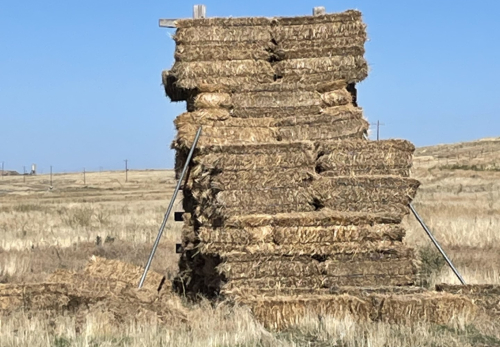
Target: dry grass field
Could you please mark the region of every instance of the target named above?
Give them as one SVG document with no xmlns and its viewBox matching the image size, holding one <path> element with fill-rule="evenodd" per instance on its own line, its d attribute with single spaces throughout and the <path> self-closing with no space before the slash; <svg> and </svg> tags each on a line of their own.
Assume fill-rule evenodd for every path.
<svg viewBox="0 0 500 347">
<path fill-rule="evenodd" d="M 31 176 L 6 176 L 0 179 L 0 283 L 42 282 L 55 269 L 81 270 L 92 254 L 123 260 L 143 267 L 172 194 L 175 182 L 173 171 L 130 171 L 127 183 L 123 172 L 87 173 L 85 185 L 82 174 L 54 174 L 52 189 L 47 175 Z M 225 304 L 213 305 L 203 301 L 199 304 L 187 303 L 187 322 L 174 322 L 170 325 L 128 323 L 118 327 L 109 324 L 105 316 L 87 315 L 84 329 L 77 334 L 74 328 L 76 319 L 70 315 L 51 318 L 20 312 L 0 319 L 0 346 L 315 346 L 500 346 L 500 323 L 481 319 L 471 322 L 457 317 L 456 324 L 449 327 L 420 324 L 413 326 L 396 326 L 382 323 L 372 324 L 355 323 L 350 317 L 340 320 L 324 317 L 307 317 L 298 325 L 281 332 L 269 332 L 254 320 L 246 308 Z M 468 283 L 500 283 L 500 138 L 469 143 L 421 148 L 417 150 L 413 173 L 423 183 L 414 204 Z M 448 270 L 413 217 L 409 215 L 405 221 L 408 231 L 406 242 L 419 250 L 422 260 L 423 285 L 430 287 L 437 282 L 458 283 L 452 272 Z M 180 224 L 170 219 L 152 268 L 172 278 L 178 268 L 174 244 L 180 241 Z M 181 211 L 180 197 L 176 206 Z"/>
</svg>

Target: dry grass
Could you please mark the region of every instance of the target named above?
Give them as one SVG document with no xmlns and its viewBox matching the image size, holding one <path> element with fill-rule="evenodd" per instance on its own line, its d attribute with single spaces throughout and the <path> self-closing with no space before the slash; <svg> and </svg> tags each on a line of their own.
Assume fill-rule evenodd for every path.
<svg viewBox="0 0 500 347">
<path fill-rule="evenodd" d="M 87 173 L 87 187 L 81 174 L 54 175 L 53 189 L 49 190 L 48 175 L 26 177 L 26 184 L 21 176 L 11 176 L 0 179 L 0 282 L 42 281 L 54 269 L 61 267 L 71 270 L 81 270 L 92 254 L 125 260 L 138 265 L 143 265 L 173 190 L 174 171 L 129 172 L 129 183 L 124 183 L 124 172 Z M 49 318 L 42 314 L 29 315 L 21 312 L 0 319 L 0 345 L 6 346 L 214 346 L 500 346 L 500 327 L 497 322 L 482 319 L 472 322 L 458 318 L 454 327 L 421 324 L 409 326 L 380 323 L 356 323 L 348 317 L 342 320 L 315 316 L 305 317 L 299 324 L 279 333 L 267 331 L 253 319 L 247 308 L 225 305 L 213 306 L 205 301 L 195 306 L 190 306 L 188 323 L 179 323 L 172 326 L 146 325 L 130 322 L 120 327 L 110 326 L 107 315 L 89 314 L 79 334 L 75 332 L 75 317 L 70 315 Z M 500 283 L 500 172 L 492 170 L 458 170 L 429 154 L 428 149 L 425 160 L 417 158 L 413 176 L 422 181 L 415 205 L 469 283 Z M 441 282 L 458 283 L 452 275 L 435 256 L 424 233 L 412 218 L 407 217 L 405 223 L 409 229 L 406 244 L 417 247 L 426 258 L 431 283 Z M 170 221 L 153 268 L 157 271 L 173 274 L 177 269 L 177 257 L 174 252 L 174 243 L 180 242 L 180 226 Z M 498 154 L 489 152 L 487 158 L 477 160 L 498 162 Z M 439 148 L 441 156 L 447 148 Z M 455 148 L 450 146 L 450 158 Z"/>
<path fill-rule="evenodd" d="M 49 272 L 59 267 L 81 269 L 92 254 L 123 259 L 142 266 L 146 260 L 151 244 L 155 237 L 173 191 L 175 180 L 173 171 L 130 171 L 127 184 L 123 172 L 86 173 L 86 185 L 83 185 L 83 174 L 62 174 L 54 175 L 51 190 L 48 175 L 28 176 L 25 183 L 22 176 L 7 176 L 0 180 L 0 282 L 8 277 L 10 281 L 29 280 L 30 276 L 40 279 Z M 161 243 L 158 256 L 153 266 L 162 273 L 166 271 L 172 274 L 177 270 L 177 257 L 174 252 L 175 242 L 180 239 L 180 225 L 174 223 L 172 215 Z M 182 209 L 180 201 L 175 205 L 178 210 Z"/>
</svg>

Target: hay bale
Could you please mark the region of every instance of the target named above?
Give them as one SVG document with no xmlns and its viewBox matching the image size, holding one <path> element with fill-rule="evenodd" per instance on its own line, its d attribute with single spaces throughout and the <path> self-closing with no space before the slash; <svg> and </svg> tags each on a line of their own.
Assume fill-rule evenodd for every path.
<svg viewBox="0 0 500 347">
<path fill-rule="evenodd" d="M 277 142 L 277 128 L 273 127 L 249 127 L 245 128 L 233 127 L 223 127 L 215 125 L 216 126 L 204 126 L 203 130 L 198 142 L 200 147 L 209 146 L 236 144 L 244 143 L 244 144 Z M 200 125 L 188 124 L 184 124 L 178 129 L 176 141 L 177 145 L 190 148 L 193 140 Z"/>
<path fill-rule="evenodd" d="M 196 89 L 199 92 L 225 92 L 236 93 L 277 92 L 304 91 L 321 93 L 344 88 L 347 86 L 347 82 L 343 80 L 335 80 L 317 84 L 310 84 L 299 81 L 290 83 L 283 82 L 283 81 L 279 79 L 270 83 L 254 84 L 241 84 L 233 86 L 230 88 L 217 83 L 208 85 L 208 84 L 198 86 Z"/>
<path fill-rule="evenodd" d="M 230 94 L 226 93 L 201 93 L 196 95 L 193 102 L 193 106 L 196 108 L 228 108 L 232 106 L 232 98 Z"/>
<path fill-rule="evenodd" d="M 189 44 L 210 43 L 215 42 L 219 43 L 246 42 L 252 42 L 250 43 L 260 42 L 264 45 L 273 39 L 270 25 L 240 26 L 217 26 L 204 26 L 194 27 L 178 28 L 173 38 L 177 44 Z"/>
<path fill-rule="evenodd" d="M 458 319 L 465 318 L 466 322 L 477 315 L 477 306 L 470 300 L 463 296 L 441 293 L 436 293 L 430 292 L 411 295 L 399 295 L 379 296 L 378 300 L 382 303 L 379 312 L 379 319 L 384 322 L 394 324 L 409 324 L 419 322 L 429 322 L 437 324 L 449 324 Z"/>
<path fill-rule="evenodd" d="M 213 130 L 212 128 L 233 128 L 234 131 L 240 130 L 244 131 L 248 128 L 259 128 L 268 129 L 274 127 L 277 122 L 271 118 L 234 118 L 229 115 L 223 109 L 215 109 L 211 110 L 201 110 L 194 112 L 183 113 L 176 118 L 174 122 L 179 132 L 188 133 L 193 129 L 197 129 L 202 125 L 204 130 L 208 129 L 209 134 L 214 133 L 217 135 L 217 130 Z"/>
<path fill-rule="evenodd" d="M 243 300 L 252 300 L 263 297 L 270 298 L 278 296 L 293 296 L 291 297 L 306 295 L 308 296 L 313 295 L 321 296 L 342 295 L 346 294 L 366 300 L 371 298 L 374 294 L 391 295 L 407 295 L 427 292 L 427 290 L 421 287 L 411 286 L 397 287 L 399 286 L 376 286 L 362 287 L 342 286 L 344 287 L 320 288 L 260 288 L 246 287 L 236 288 L 230 291 L 223 292 L 227 297 L 236 301 Z M 376 320 L 379 315 L 375 315 L 372 319 Z"/>
<path fill-rule="evenodd" d="M 239 262 L 224 262 L 218 266 L 218 271 L 231 281 L 242 279 L 253 279 L 271 277 L 297 277 L 306 278 L 320 276 L 330 276 L 342 281 L 354 278 L 358 279 L 367 277 L 371 278 L 379 276 L 416 276 L 417 272 L 416 266 L 411 258 L 385 261 L 381 260 L 375 260 L 344 262 L 328 259 L 321 261 L 311 258 L 298 260 L 287 257 L 281 259 L 261 261 Z"/>
<path fill-rule="evenodd" d="M 281 330 L 291 325 L 298 324 L 302 318 L 313 313 L 316 316 L 331 316 L 341 318 L 348 316 L 353 316 L 361 320 L 368 320 L 373 314 L 374 307 L 370 301 L 365 300 L 349 295 L 340 295 L 336 296 L 328 295 L 307 295 L 294 297 L 283 296 L 258 298 L 251 300 L 241 300 L 240 302 L 250 307 L 256 319 L 268 328 Z"/>
<path fill-rule="evenodd" d="M 397 241 L 402 241 L 405 234 L 404 228 L 396 224 L 365 224 L 363 225 L 357 225 L 309 226 L 297 225 L 284 227 L 271 225 L 254 227 L 233 228 L 229 227 L 213 228 L 202 227 L 199 231 L 199 240 L 205 243 L 226 243 L 242 245 L 252 245 L 260 243 L 272 243 L 280 245 L 285 244 L 319 244 L 345 242 L 356 242 Z"/>
<path fill-rule="evenodd" d="M 405 214 L 409 212 L 407 207 L 413 198 L 420 183 L 416 180 L 408 178 L 402 178 L 394 176 L 361 176 L 351 177 L 324 176 L 312 182 L 309 194 L 317 200 L 317 205 L 340 211 L 372 212 L 383 213 L 385 212 Z"/>
<path fill-rule="evenodd" d="M 323 104 L 329 107 L 340 106 L 350 104 L 352 103 L 352 96 L 350 92 L 348 92 L 345 88 L 343 89 L 335 90 L 327 92 L 321 94 L 321 98 L 323 102 Z"/>
<path fill-rule="evenodd" d="M 68 307 L 71 301 L 68 292 L 67 284 L 62 283 L 39 283 L 35 284 L 0 284 L 0 315 L 4 315 L 9 314 L 15 311 L 24 310 L 50 310 L 59 311 Z"/>
<path fill-rule="evenodd" d="M 342 140 L 319 144 L 316 166 L 318 172 L 328 171 L 328 176 L 377 175 L 392 175 L 408 177 L 412 163 L 412 157 L 415 147 L 407 141 L 401 140 L 368 141 L 354 140 Z"/>
<path fill-rule="evenodd" d="M 366 39 L 366 26 L 359 18 L 358 20 L 352 21 L 321 23 L 312 23 L 296 25 L 279 25 L 273 28 L 272 37 L 279 43 L 289 41 L 309 41 L 313 40 L 326 41 L 331 41 L 338 38 L 351 37 L 361 37 Z"/>
<path fill-rule="evenodd" d="M 292 256 L 297 257 L 304 256 L 308 257 L 317 256 L 319 260 L 328 259 L 345 262 L 371 260 L 397 259 L 414 257 L 413 249 L 404 246 L 401 242 L 385 241 L 379 241 L 377 242 L 347 242 L 327 244 L 318 244 L 314 243 L 306 244 L 284 244 L 280 245 L 264 243 L 260 243 L 255 245 L 242 245 L 226 243 L 199 243 L 200 251 L 206 254 L 217 254 L 223 259 L 228 262 L 269 260 L 277 257 L 285 257 Z"/>
<path fill-rule="evenodd" d="M 93 256 L 84 270 L 83 274 L 92 277 L 119 281 L 124 282 L 134 287 L 138 285 L 140 279 L 143 273 L 143 268 L 117 260 L 112 260 L 100 257 Z M 143 288 L 154 291 L 158 291 L 163 281 L 164 283 L 164 276 L 153 271 L 149 271 L 145 282 L 144 283 Z"/>
<path fill-rule="evenodd" d="M 270 26 L 272 22 L 272 19 L 263 17 L 233 17 L 225 18 L 209 17 L 211 18 L 189 19 L 180 19 L 175 21 L 176 28 L 209 27 L 230 27 L 251 26 L 249 27 L 258 26 Z"/>
<path fill-rule="evenodd" d="M 321 94 L 314 91 L 309 91 L 293 90 L 291 91 L 272 91 L 266 92 L 262 91 L 242 93 L 236 93 L 232 95 L 232 104 L 234 108 L 234 113 L 237 114 L 239 109 L 254 108 L 273 108 L 296 107 L 305 107 L 322 106 L 322 101 Z"/>
<path fill-rule="evenodd" d="M 439 284 L 435 286 L 438 292 L 442 292 L 465 296 L 473 301 L 479 308 L 481 310 L 492 317 L 496 318 L 500 317 L 500 285 L 488 284 L 459 285 L 445 284 Z"/>
<path fill-rule="evenodd" d="M 336 37 L 330 40 L 307 40 L 298 41 L 292 40 L 279 42 L 279 44 L 271 49 L 272 53 L 278 60 L 303 59 L 313 57 L 327 57 L 343 55 L 355 56 L 364 55 L 365 51 L 364 46 L 366 40 L 366 36 L 352 36 L 350 37 Z"/>
<path fill-rule="evenodd" d="M 307 16 L 285 17 L 280 17 L 276 19 L 278 24 L 284 26 L 298 26 L 312 24 L 320 24 L 343 23 L 348 23 L 361 21 L 362 15 L 360 11 L 356 10 L 348 10 L 338 13 L 330 13 L 322 15 L 316 16 Z"/>
<path fill-rule="evenodd" d="M 232 61 L 241 60 L 258 60 L 269 61 L 271 57 L 271 51 L 275 49 L 276 45 L 270 41 L 248 42 L 219 42 L 206 42 L 202 44 L 199 43 L 177 44 L 174 55 L 176 61 L 183 62 L 206 61 L 221 61 L 228 60 Z"/>
<path fill-rule="evenodd" d="M 237 190 L 221 191 L 215 195 L 216 204 L 223 208 L 231 208 L 238 209 L 242 212 L 247 211 L 247 213 L 259 213 L 253 211 L 263 211 L 260 213 L 265 213 L 265 208 L 273 206 L 284 206 L 296 207 L 293 211 L 303 211 L 304 207 L 309 211 L 313 197 L 309 194 L 309 190 L 301 187 L 292 190 L 288 188 L 277 188 L 263 189 Z"/>
<path fill-rule="evenodd" d="M 241 119 L 229 117 L 223 120 L 212 120 L 214 117 L 226 117 L 225 112 L 215 112 L 208 117 L 208 112 L 181 115 L 176 121 L 178 132 L 173 147 L 183 147 L 190 148 L 192 142 L 199 127 L 203 124 L 203 131 L 199 141 L 199 146 L 202 147 L 222 145 L 268 143 L 290 142 L 335 140 L 344 138 L 363 139 L 369 127 L 368 123 L 363 117 L 361 111 L 357 108 L 340 106 L 331 108 L 320 115 L 313 115 L 297 117 L 290 117 L 279 120 L 271 118 L 249 118 Z M 198 121 L 197 125 L 190 121 Z"/>
<path fill-rule="evenodd" d="M 397 214 L 388 214 L 356 212 L 340 212 L 326 208 L 318 211 L 299 213 L 295 212 L 272 215 L 254 215 L 250 214 L 231 217 L 226 222 L 226 227 L 239 228 L 268 226 L 266 225 L 285 227 L 293 227 L 297 225 L 307 227 L 321 226 L 325 227 L 342 225 L 343 226 L 353 225 L 374 224 L 378 223 L 383 224 L 399 224 L 402 218 Z"/>
<path fill-rule="evenodd" d="M 268 189 L 281 188 L 289 188 L 294 189 L 298 187 L 304 187 L 309 185 L 313 177 L 316 175 L 313 170 L 298 168 L 287 169 L 275 168 L 276 169 L 265 170 L 239 171 L 230 171 L 226 170 L 218 174 L 210 175 L 210 173 L 202 174 L 197 177 L 193 175 L 187 184 L 190 188 L 204 191 L 209 190 L 219 191 L 238 190 Z"/>
<path fill-rule="evenodd" d="M 356 293 L 336 295 L 324 295 L 305 294 L 301 295 L 268 297 L 264 296 L 249 299 L 237 298 L 237 300 L 249 306 L 257 319 L 269 328 L 282 329 L 299 322 L 304 316 L 311 315 L 323 317 L 330 316 L 341 319 L 348 316 L 358 321 L 379 321 L 397 324 L 418 324 L 423 322 L 439 324 L 450 324 L 463 317 L 467 322 L 477 315 L 477 309 L 471 301 L 461 296 L 435 293 L 418 293 L 394 295 L 371 294 L 360 296 Z"/>
<path fill-rule="evenodd" d="M 362 55 L 358 56 L 340 56 L 313 58 L 295 59 L 280 61 L 274 65 L 274 70 L 278 76 L 282 77 L 283 81 L 287 83 L 301 81 L 309 83 L 317 83 L 326 82 L 334 80 L 344 80 L 349 83 L 362 81 L 367 77 L 368 71 L 368 66 L 366 61 Z"/>
<path fill-rule="evenodd" d="M 218 84 L 226 86 L 236 85 L 244 81 L 254 83 L 258 83 L 273 82 L 275 71 L 269 62 L 257 60 L 240 60 L 238 61 L 213 61 L 179 62 L 175 63 L 170 72 L 177 79 L 176 86 L 185 89 L 193 89 L 202 84 Z M 215 83 L 213 81 L 220 82 Z"/>
</svg>

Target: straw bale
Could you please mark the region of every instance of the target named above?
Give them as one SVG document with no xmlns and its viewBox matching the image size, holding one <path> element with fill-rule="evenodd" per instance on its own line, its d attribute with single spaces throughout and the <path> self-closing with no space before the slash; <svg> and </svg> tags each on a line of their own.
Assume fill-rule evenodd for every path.
<svg viewBox="0 0 500 347">
<path fill-rule="evenodd" d="M 445 284 L 438 284 L 435 289 L 439 292 L 444 292 L 458 295 L 462 295 L 467 297 L 474 301 L 475 304 L 484 312 L 496 318 L 500 317 L 500 285 L 488 284 L 459 285 Z"/>
<path fill-rule="evenodd" d="M 283 142 L 275 144 L 276 148 L 274 153 L 265 150 L 259 151 L 261 144 L 251 145 L 246 146 L 247 154 L 233 153 L 229 152 L 215 153 L 197 156 L 193 159 L 196 164 L 201 166 L 205 170 L 236 171 L 263 170 L 271 167 L 283 169 L 302 168 L 313 168 L 315 160 L 314 151 L 310 148 L 305 148 L 297 150 L 290 148 L 290 152 L 282 151 L 278 148 L 286 148 L 286 146 L 282 146 Z"/>
<path fill-rule="evenodd" d="M 286 188 L 294 189 L 301 186 L 308 186 L 315 175 L 314 171 L 309 169 L 295 168 L 291 169 L 273 168 L 272 167 L 268 170 L 236 171 L 224 171 L 220 174 L 214 175 L 207 174 L 192 178 L 187 183 L 195 189 L 212 189 L 216 191 L 238 190 L 247 189 L 249 190 L 254 189 Z"/>
<path fill-rule="evenodd" d="M 320 40 L 324 41 L 333 40 L 339 37 L 362 37 L 366 39 L 366 26 L 363 22 L 356 20 L 357 21 L 324 23 L 319 24 L 287 25 L 273 27 L 273 38 L 279 43 L 285 41 L 299 41 Z"/>
<path fill-rule="evenodd" d="M 14 311 L 22 310 L 26 309 L 39 310 L 49 309 L 54 310 L 60 310 L 64 308 L 70 303 L 70 299 L 67 294 L 67 285 L 62 283 L 38 283 L 36 284 L 0 284 L 0 314 L 8 314 Z"/>
<path fill-rule="evenodd" d="M 415 324 L 425 322 L 439 324 L 449 324 L 455 322 L 457 318 L 463 317 L 467 320 L 474 318 L 477 313 L 477 309 L 471 301 L 463 297 L 454 295 L 444 295 L 428 292 L 397 295 L 379 295 L 375 294 L 361 297 L 355 294 L 329 295 L 320 295 L 310 294 L 291 296 L 236 298 L 236 301 L 246 304 L 251 308 L 256 318 L 268 328 L 283 329 L 291 325 L 296 324 L 306 315 L 323 316 L 327 315 L 341 319 L 348 316 L 360 321 L 379 321 L 400 324 Z"/>
<path fill-rule="evenodd" d="M 123 292 L 135 284 L 119 280 L 102 277 L 94 277 L 84 274 L 60 269 L 53 273 L 47 278 L 47 282 L 58 283 L 65 283 L 66 285 L 68 295 L 73 296 L 84 297 L 95 301 L 115 295 L 118 296 L 123 295 Z"/>
<path fill-rule="evenodd" d="M 274 76 L 274 70 L 269 62 L 256 60 L 242 60 L 238 61 L 219 61 L 183 62 L 176 62 L 171 70 L 171 71 L 179 80 L 200 78 L 205 77 L 231 77 L 261 75 L 265 75 Z"/>
<path fill-rule="evenodd" d="M 295 276 L 305 278 L 319 276 L 330 276 L 344 280 L 346 280 L 356 277 L 391 276 L 416 276 L 417 272 L 413 259 L 403 259 L 384 261 L 377 260 L 353 262 L 341 262 L 333 260 L 318 261 L 313 259 L 306 261 L 296 260 L 285 256 L 283 259 L 272 261 L 267 260 L 263 261 L 241 262 L 225 262 L 218 266 L 218 271 L 230 280 L 249 279 L 271 277 L 293 277 Z"/>
<path fill-rule="evenodd" d="M 459 317 L 464 317 L 473 318 L 477 312 L 477 308 L 471 300 L 463 296 L 455 295 L 444 293 L 430 293 L 425 293 L 410 295 L 397 295 L 384 296 L 380 298 L 382 303 L 379 314 L 381 321 L 393 324 L 399 324 L 404 323 L 406 324 L 424 321 L 439 324 L 448 324 Z"/>
<path fill-rule="evenodd" d="M 343 140 L 318 144 L 318 159 L 316 165 L 318 172 L 328 171 L 328 175 L 348 176 L 355 175 L 388 175 L 409 176 L 410 169 L 412 164 L 412 155 L 415 147 L 407 141 L 401 140 L 368 141 L 356 140 Z"/>
<path fill-rule="evenodd" d="M 345 115 L 336 119 L 330 117 L 326 114 L 319 117 L 298 117 L 292 120 L 303 123 L 296 125 L 279 127 L 279 135 L 282 140 L 289 141 L 300 141 L 304 140 L 313 141 L 322 141 L 344 139 L 364 139 L 369 128 L 369 124 L 365 119 L 350 115 Z M 291 121 L 289 117 L 285 122 Z"/>
<path fill-rule="evenodd" d="M 308 227 L 316 227 L 321 226 L 325 227 L 332 226 L 340 226 L 372 224 L 380 223 L 383 224 L 399 224 L 401 220 L 400 214 L 389 214 L 358 212 L 341 212 L 325 208 L 318 211 L 298 213 L 297 212 L 272 215 L 254 214 L 256 215 L 248 214 L 231 217 L 225 223 L 226 227 L 239 228 L 268 226 L 293 227 L 297 226 Z"/>
<path fill-rule="evenodd" d="M 241 43 L 246 42 L 252 43 L 259 42 L 271 42 L 273 32 L 270 26 L 262 25 L 256 26 L 206 26 L 194 27 L 178 28 L 173 38 L 177 44 L 189 43 L 192 44 L 197 43 L 213 42 L 222 43 L 237 42 Z M 350 29 L 354 35 L 355 28 Z"/>
<path fill-rule="evenodd" d="M 199 233 L 199 238 L 202 242 L 209 243 L 232 243 L 242 245 L 248 245 L 260 243 L 291 244 L 322 244 L 342 242 L 389 241 L 402 241 L 405 234 L 404 228 L 397 224 L 365 224 L 363 225 L 344 225 L 322 226 L 308 226 L 298 225 L 285 227 L 268 225 L 264 226 L 236 228 L 226 227 L 211 229 L 213 228 L 200 228 Z"/>
<path fill-rule="evenodd" d="M 261 107 L 244 107 L 246 108 L 239 107 L 232 109 L 232 116 L 238 118 L 253 118 L 268 117 L 277 119 L 289 117 L 319 115 L 323 109 L 321 105 L 311 106 L 283 106 Z"/>
<path fill-rule="evenodd" d="M 306 261 L 312 256 L 325 256 L 331 259 L 346 262 L 369 260 L 374 260 L 414 258 L 414 250 L 405 246 L 401 242 L 383 241 L 372 242 L 366 241 L 362 243 L 358 242 L 343 242 L 327 244 L 310 243 L 302 244 L 283 244 L 279 245 L 267 243 L 260 243 L 253 245 L 242 245 L 226 243 L 200 243 L 200 248 L 203 253 L 216 253 L 227 262 L 247 261 L 267 261 L 284 256 L 305 257 Z M 317 259 L 322 259 L 326 257 L 320 257 Z"/>
<path fill-rule="evenodd" d="M 250 85 L 269 84 L 275 81 L 274 74 L 269 74 L 269 70 L 267 68 L 266 71 L 258 72 L 252 75 L 236 76 L 198 76 L 190 78 L 184 77 L 175 81 L 176 88 L 191 90 L 196 90 L 201 87 L 209 85 L 214 86 L 218 86 L 219 90 L 227 89 L 231 90 L 236 89 L 240 86 L 245 85 Z M 167 95 L 171 95 L 167 93 Z"/>
<path fill-rule="evenodd" d="M 346 286 L 341 287 L 323 288 L 265 288 L 243 287 L 234 288 L 233 290 L 224 291 L 225 296 L 236 301 L 249 300 L 253 300 L 261 298 L 273 298 L 279 296 L 290 296 L 288 297 L 319 295 L 317 296 L 342 295 L 348 294 L 365 300 L 370 299 L 374 294 L 393 295 L 404 295 L 422 293 L 428 292 L 425 288 L 414 286 L 374 286 L 370 287 Z M 377 319 L 378 315 L 376 315 L 372 318 Z"/>
<path fill-rule="evenodd" d="M 234 27 L 247 26 L 251 27 L 258 26 L 270 26 L 273 20 L 271 18 L 259 17 L 233 17 L 225 18 L 209 17 L 211 18 L 195 19 L 180 19 L 175 21 L 175 26 L 178 28 L 183 28 L 216 27 Z"/>
<path fill-rule="evenodd" d="M 232 95 L 232 102 L 236 113 L 239 108 L 268 108 L 297 107 L 302 107 L 321 106 L 322 104 L 321 94 L 313 91 L 306 91 L 294 90 L 292 91 L 279 91 L 267 92 L 261 91 L 257 92 L 237 93 Z"/>
<path fill-rule="evenodd" d="M 96 256 L 92 256 L 84 271 L 85 275 L 98 278 L 102 278 L 124 282 L 134 286 L 138 284 L 143 272 L 143 268 L 117 260 L 112 260 Z M 164 276 L 153 271 L 149 271 L 145 282 L 144 283 L 143 288 L 155 291 L 159 290 L 161 284 L 164 280 Z"/>
<path fill-rule="evenodd" d="M 243 128 L 232 126 L 231 127 L 221 126 L 220 127 L 216 122 L 214 126 L 203 126 L 203 130 L 198 142 L 200 147 L 209 146 L 239 144 L 249 144 L 263 142 L 277 142 L 277 129 L 274 127 L 261 126 L 247 127 Z M 195 124 L 185 123 L 178 130 L 176 141 L 177 142 L 176 146 L 182 146 L 190 148 L 199 126 Z"/>
<path fill-rule="evenodd" d="M 265 117 L 277 119 L 277 126 L 288 126 L 304 124 L 333 124 L 338 121 L 347 120 L 364 120 L 362 113 L 362 109 L 350 105 L 346 105 L 331 107 L 326 107 L 319 105 L 314 106 L 260 107 L 234 108 L 231 113 L 232 116 L 238 118 L 260 118 Z"/>
<path fill-rule="evenodd" d="M 242 197 L 238 202 L 235 198 L 234 204 L 222 206 L 211 202 L 202 202 L 196 209 L 196 215 L 198 216 L 198 220 L 202 223 L 201 215 L 210 220 L 224 220 L 233 216 L 240 215 L 247 213 L 252 214 L 272 214 L 298 212 L 305 212 L 314 211 L 314 206 L 311 205 L 304 196 L 299 195 L 294 198 L 289 195 L 282 198 L 275 198 L 269 199 L 264 203 L 258 204 L 254 204 Z M 265 201 L 265 197 L 261 197 L 259 193 L 264 191 L 258 191 L 253 194 L 242 194 L 246 196 L 252 195 Z M 225 193 L 238 192 L 236 191 L 224 192 Z"/>
<path fill-rule="evenodd" d="M 312 198 L 307 188 L 298 187 L 294 191 L 287 188 L 258 189 L 244 190 L 232 190 L 219 192 L 216 196 L 216 202 L 222 206 L 231 207 L 256 206 L 262 207 L 274 205 L 294 205 L 298 207 L 302 205 L 310 205 Z"/>
<path fill-rule="evenodd" d="M 359 56 L 365 54 L 364 44 L 366 40 L 365 36 L 351 36 L 347 37 L 336 37 L 330 40 L 308 40 L 296 41 L 292 40 L 279 42 L 277 46 L 272 49 L 273 54 L 279 60 L 300 59 L 314 57 L 329 57 L 341 55 Z"/>
<path fill-rule="evenodd" d="M 267 61 L 270 59 L 271 55 L 270 51 L 274 49 L 276 45 L 269 41 L 260 41 L 255 43 L 251 42 L 229 42 L 227 43 L 215 42 L 199 44 L 177 44 L 174 55 L 175 59 L 182 62 L 203 61 L 244 60 L 263 60 Z"/>
<path fill-rule="evenodd" d="M 250 278 L 230 280 L 222 287 L 222 293 L 233 290 L 240 287 L 267 288 L 302 288 L 307 289 L 326 288 L 342 286 L 378 286 L 382 285 L 397 286 L 413 286 L 416 282 L 416 276 L 412 274 L 398 275 L 376 274 L 378 275 L 350 276 L 330 276 L 324 275 L 305 277 L 300 275 L 283 277 L 277 276 L 257 278 Z"/>
<path fill-rule="evenodd" d="M 220 108 L 218 109 L 202 109 L 192 112 L 186 112 L 179 115 L 174 121 L 176 127 L 182 126 L 183 123 L 197 124 L 201 125 L 212 124 L 211 122 L 220 121 L 225 121 L 231 118 L 231 114 L 229 110 Z"/>
<path fill-rule="evenodd" d="M 206 155 L 215 153 L 232 154 L 236 154 L 241 155 L 240 159 L 243 159 L 245 155 L 255 154 L 258 155 L 270 155 L 292 153 L 297 153 L 313 151 L 315 148 L 314 143 L 306 141 L 302 141 L 298 142 L 291 142 L 269 143 L 243 144 L 221 145 L 215 145 L 208 147 L 197 148 L 199 155 Z"/>
<path fill-rule="evenodd" d="M 310 84 L 306 83 L 298 82 L 285 83 L 281 78 L 271 83 L 253 84 L 244 83 L 232 86 L 231 88 L 219 84 L 205 85 L 200 85 L 196 87 L 199 92 L 230 92 L 234 93 L 267 92 L 287 92 L 298 91 L 319 92 L 321 93 L 335 90 L 345 88 L 347 84 L 345 80 L 335 80 L 317 84 L 317 83 Z"/>
<path fill-rule="evenodd" d="M 345 295 L 324 295 L 318 296 L 314 295 L 293 297 L 282 296 L 274 297 L 264 297 L 252 300 L 238 300 L 250 307 L 256 319 L 268 328 L 275 329 L 283 329 L 291 325 L 298 324 L 302 318 L 310 314 L 318 316 L 324 316 L 326 315 L 341 318 L 348 316 L 354 316 L 361 320 L 368 320 L 373 313 L 374 308 L 372 304 L 369 300 L 364 300 L 347 294 Z"/>
<path fill-rule="evenodd" d="M 345 89 L 341 89 L 328 92 L 321 94 L 321 98 L 323 102 L 324 105 L 329 106 L 331 107 L 336 106 L 346 105 L 352 103 L 352 95 L 344 88 Z"/>
<path fill-rule="evenodd" d="M 277 122 L 271 118 L 235 118 L 231 117 L 227 110 L 221 109 L 202 109 L 194 112 L 187 112 L 180 115 L 173 121 L 178 130 L 183 130 L 185 127 L 198 129 L 199 126 L 210 127 L 241 128 L 266 128 L 273 127 Z M 195 130 L 193 137 L 196 132 Z"/>
<path fill-rule="evenodd" d="M 368 71 L 367 61 L 361 56 L 339 56 L 315 58 L 294 59 L 281 61 L 275 64 L 274 68 L 278 76 L 282 76 L 285 82 L 301 81 L 308 82 L 323 82 L 342 79 L 349 83 L 354 82 L 359 82 L 366 78 Z"/>
<path fill-rule="evenodd" d="M 398 176 L 357 176 L 353 177 L 324 176 L 312 182 L 310 194 L 318 200 L 318 205 L 341 211 L 374 212 L 379 212 L 400 213 L 404 214 L 408 213 L 407 206 L 415 196 L 418 187 L 420 183 L 415 179 L 396 177 Z"/>
<path fill-rule="evenodd" d="M 231 107 L 232 103 L 232 99 L 230 94 L 226 93 L 199 93 L 194 99 L 193 106 L 196 108 L 227 108 Z"/>
<path fill-rule="evenodd" d="M 346 23 L 359 21 L 362 19 L 362 15 L 360 11 L 356 10 L 348 10 L 338 13 L 330 13 L 318 16 L 308 16 L 286 17 L 282 17 L 276 18 L 277 25 L 288 26 L 298 26 L 312 24 L 342 23 Z"/>
</svg>

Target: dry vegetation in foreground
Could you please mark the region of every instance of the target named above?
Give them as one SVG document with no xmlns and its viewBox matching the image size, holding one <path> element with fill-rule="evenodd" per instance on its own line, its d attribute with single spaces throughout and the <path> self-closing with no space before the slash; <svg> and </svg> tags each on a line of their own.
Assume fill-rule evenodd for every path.
<svg viewBox="0 0 500 347">
<path fill-rule="evenodd" d="M 41 281 L 57 268 L 81 270 L 92 254 L 143 265 L 147 257 L 173 190 L 175 181 L 172 171 L 132 171 L 126 184 L 122 172 L 87 173 L 87 185 L 83 185 L 83 176 L 79 174 L 54 175 L 53 189 L 49 190 L 48 175 L 27 177 L 25 184 L 21 176 L 11 176 L 0 179 L 0 282 L 9 283 Z M 188 322 L 164 326 L 154 324 L 142 325 L 131 322 L 118 328 L 109 324 L 107 317 L 96 314 L 87 316 L 82 332 L 76 335 L 73 316 L 50 318 L 20 312 L 0 319 L 0 346 L 201 346 L 496 346 L 500 346 L 500 323 L 481 319 L 470 323 L 457 317 L 456 326 L 449 327 L 421 324 L 409 327 L 378 323 L 374 324 L 356 323 L 348 317 L 342 320 L 325 317 L 307 317 L 298 325 L 281 332 L 269 332 L 254 320 L 246 308 L 221 304 L 217 306 L 204 302 L 196 305 L 188 304 Z M 473 283 L 500 283 L 500 171 L 494 169 L 500 160 L 500 140 L 418 149 L 413 175 L 423 183 L 414 204 L 468 282 Z M 407 243 L 419 249 L 425 279 L 422 284 L 430 287 L 439 282 L 458 283 L 438 255 L 418 225 L 410 215 L 405 222 L 408 229 Z M 178 268 L 174 247 L 180 238 L 180 225 L 170 220 L 152 268 L 172 278 Z"/>
</svg>

